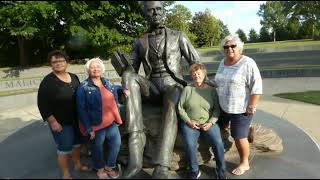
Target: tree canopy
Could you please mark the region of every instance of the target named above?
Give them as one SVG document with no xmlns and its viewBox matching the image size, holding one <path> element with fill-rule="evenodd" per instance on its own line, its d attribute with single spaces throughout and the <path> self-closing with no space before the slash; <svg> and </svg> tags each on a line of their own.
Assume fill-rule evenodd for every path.
<svg viewBox="0 0 320 180">
<path fill-rule="evenodd" d="M 254 42 L 258 42 L 259 40 L 259 38 L 257 33 L 252 27 L 249 32 L 249 42 L 253 43 Z"/>
<path fill-rule="evenodd" d="M 220 40 L 221 30 L 217 19 L 212 15 L 210 10 L 208 9 L 207 9 L 203 12 L 197 12 L 193 18 L 191 24 L 190 28 L 192 32 L 196 35 L 197 39 L 196 38 L 196 43 L 198 47 L 207 46 L 211 46 L 216 45 L 218 44 Z"/>
<path fill-rule="evenodd" d="M 46 61 L 46 57 L 48 52 L 54 49 L 60 49 L 65 50 L 71 59 L 78 59 L 89 58 L 97 56 L 107 59 L 113 51 L 119 48 L 123 49 L 125 52 L 130 53 L 133 41 L 144 33 L 147 29 L 146 23 L 142 15 L 139 1 L 0 1 L 0 66 L 15 66 L 19 65 L 24 66 L 42 64 Z M 267 1 L 261 5 L 257 15 L 261 17 L 261 21 L 262 27 L 258 33 L 251 29 L 248 35 L 249 40 L 240 26 L 237 32 L 243 41 L 257 42 L 260 41 L 265 42 L 273 40 L 282 40 L 307 38 L 320 39 L 320 1 Z M 198 47 L 218 45 L 222 38 L 230 34 L 228 27 L 223 21 L 215 17 L 210 9 L 198 12 L 193 15 L 189 9 L 183 5 L 175 4 L 175 1 L 164 1 L 164 6 L 166 9 L 166 26 L 170 28 L 185 32 L 193 44 Z M 168 7 L 174 7 L 169 10 Z"/>
<path fill-rule="evenodd" d="M 258 15 L 262 17 L 261 23 L 264 27 L 268 28 L 272 28 L 271 29 L 273 33 L 274 41 L 276 41 L 276 32 L 283 28 L 286 24 L 286 18 L 284 14 L 284 9 L 280 1 L 268 1 L 264 4 L 260 5 L 260 8 L 258 12 Z"/>
<path fill-rule="evenodd" d="M 301 39 L 320 39 L 320 2 L 318 1 L 268 1 L 261 5 L 257 15 L 261 17 L 261 24 L 267 31 L 272 31 L 274 41 L 278 40 Z"/>
<path fill-rule="evenodd" d="M 236 32 L 241 40 L 244 42 L 245 42 L 249 41 L 247 40 L 247 36 L 246 35 L 242 29 L 238 29 Z"/>
</svg>

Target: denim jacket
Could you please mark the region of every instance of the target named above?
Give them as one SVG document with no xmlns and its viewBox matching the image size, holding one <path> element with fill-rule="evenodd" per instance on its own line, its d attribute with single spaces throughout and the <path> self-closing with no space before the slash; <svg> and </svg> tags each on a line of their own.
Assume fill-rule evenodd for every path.
<svg viewBox="0 0 320 180">
<path fill-rule="evenodd" d="M 89 77 L 81 83 L 81 84 L 77 91 L 77 99 L 76 97 L 77 105 L 77 109 L 80 121 L 84 126 L 88 134 L 93 130 L 91 126 L 94 125 L 98 125 L 102 123 L 102 102 L 100 88 L 95 85 L 90 77 Z M 101 77 L 102 82 L 105 87 L 110 91 L 111 91 L 114 96 L 117 103 L 118 103 L 118 93 L 123 93 L 123 89 L 122 87 L 118 85 L 114 85 L 107 79 L 103 77 Z"/>
</svg>

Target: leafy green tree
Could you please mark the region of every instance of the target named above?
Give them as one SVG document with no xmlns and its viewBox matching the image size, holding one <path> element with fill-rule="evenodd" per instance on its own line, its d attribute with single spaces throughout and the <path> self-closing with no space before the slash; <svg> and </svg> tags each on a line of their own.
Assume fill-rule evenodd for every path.
<svg viewBox="0 0 320 180">
<path fill-rule="evenodd" d="M 286 17 L 284 12 L 284 8 L 282 4 L 278 1 L 268 1 L 264 4 L 261 4 L 258 13 L 257 13 L 262 19 L 260 22 L 260 24 L 271 29 L 273 33 L 273 41 L 276 41 L 276 32 L 280 29 L 286 26 Z"/>
<path fill-rule="evenodd" d="M 262 42 L 267 42 L 271 41 L 271 36 L 267 27 L 262 26 L 260 30 L 259 37 L 259 41 Z"/>
<path fill-rule="evenodd" d="M 197 12 L 192 19 L 192 21 L 190 27 L 191 32 L 193 32 L 196 36 L 197 37 L 196 41 L 195 41 L 198 47 L 207 46 L 211 46 L 216 45 L 218 44 L 220 40 L 221 32 L 219 24 L 217 19 L 212 15 L 211 16 L 211 12 L 208 8 L 203 12 Z"/>
<path fill-rule="evenodd" d="M 47 35 L 51 35 L 54 30 L 52 23 L 56 20 L 57 16 L 55 5 L 51 3 L 43 1 L 39 1 L 35 2 L 31 1 L 2 1 L 0 4 L 0 30 L 4 33 L 15 38 L 19 48 L 19 54 L 20 58 L 19 63 L 22 67 L 23 66 L 29 65 L 29 50 L 27 47 L 31 44 L 31 40 L 36 37 L 46 46 L 47 46 L 50 39 Z"/>
<path fill-rule="evenodd" d="M 146 29 L 144 19 L 142 16 L 139 2 L 135 1 L 131 1 L 127 2 L 123 1 L 53 1 L 46 2 L 42 1 L 37 2 L 27 1 L 18 1 L 12 2 L 3 0 L 0 4 L 0 30 L 2 37 L 6 37 L 11 43 L 11 37 L 15 38 L 17 42 L 13 45 L 19 47 L 20 57 L 20 65 L 28 65 L 31 58 L 33 65 L 38 58 L 38 62 L 45 61 L 47 52 L 53 49 L 65 49 L 71 57 L 76 59 L 80 58 L 96 56 L 108 57 L 116 48 L 122 48 L 128 52 L 131 50 L 133 40 L 142 34 Z"/>
<path fill-rule="evenodd" d="M 166 8 L 172 5 L 175 4 L 175 1 L 163 1 L 163 4 L 166 11 L 168 9 Z"/>
<path fill-rule="evenodd" d="M 186 7 L 182 5 L 178 4 L 179 5 L 176 5 L 171 9 L 167 12 L 166 19 L 166 26 L 170 28 L 178 30 L 186 33 L 192 43 L 194 44 L 196 37 L 197 36 L 190 32 L 190 23 L 192 18 L 192 14 L 190 10 Z"/>
<path fill-rule="evenodd" d="M 131 50 L 131 45 L 135 37 L 138 37 L 146 29 L 141 12 L 140 4 L 135 1 L 126 2 L 122 1 L 72 1 L 67 4 L 59 4 L 61 9 L 61 19 L 64 23 L 64 29 L 67 41 L 65 47 L 67 51 L 73 58 L 78 59 L 86 57 L 98 56 L 107 57 L 117 48 L 121 48 L 128 52 Z"/>
<path fill-rule="evenodd" d="M 288 27 L 283 27 L 281 28 L 280 28 L 277 30 L 276 39 L 280 41 L 288 40 L 293 39 L 287 28 Z"/>
<path fill-rule="evenodd" d="M 189 30 L 189 24 L 192 18 L 192 14 L 190 10 L 183 5 L 178 4 L 173 7 L 173 9 L 169 10 L 169 11 L 166 16 L 166 23 L 167 27 L 181 31 L 186 32 L 190 31 Z"/>
<path fill-rule="evenodd" d="M 221 29 L 220 28 L 221 32 L 220 39 L 221 40 L 230 34 L 230 32 L 227 26 L 228 25 L 225 25 L 222 21 L 218 19 L 218 22 Z"/>
<path fill-rule="evenodd" d="M 258 42 L 259 38 L 257 32 L 256 33 L 255 29 L 251 28 L 249 32 L 249 42 L 253 43 Z"/>
<path fill-rule="evenodd" d="M 283 2 L 282 2 L 284 9 L 285 15 L 286 13 L 287 18 L 294 18 L 299 19 L 299 20 L 302 25 L 300 31 L 302 33 L 302 36 L 304 36 L 307 38 L 311 38 L 315 39 L 320 33 L 320 31 L 318 27 L 320 26 L 320 2 L 318 1 L 285 1 Z M 303 34 L 304 33 L 308 33 L 307 34 Z"/>
<path fill-rule="evenodd" d="M 308 39 L 315 38 L 311 36 L 314 36 L 314 31 L 313 26 L 315 25 L 311 22 L 313 21 L 307 20 L 302 23 L 298 32 L 298 35 L 299 39 Z"/>
<path fill-rule="evenodd" d="M 241 40 L 244 42 L 245 42 L 249 41 L 247 40 L 247 36 L 246 35 L 242 29 L 238 29 L 236 32 Z"/>
<path fill-rule="evenodd" d="M 300 27 L 301 26 L 298 18 L 294 17 L 292 17 L 288 19 L 287 27 L 286 27 L 288 31 L 289 36 L 290 34 L 290 39 L 298 39 L 298 35 Z"/>
<path fill-rule="evenodd" d="M 15 37 L 8 35 L 8 33 L 6 32 L 0 31 L 0 67 L 7 66 L 17 66 L 19 62 L 18 63 L 19 57 L 19 50 L 17 45 L 17 41 Z"/>
</svg>

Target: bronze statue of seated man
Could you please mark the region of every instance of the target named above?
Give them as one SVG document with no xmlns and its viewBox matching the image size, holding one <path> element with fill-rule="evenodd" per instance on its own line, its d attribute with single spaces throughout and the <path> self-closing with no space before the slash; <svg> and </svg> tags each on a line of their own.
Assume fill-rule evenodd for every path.
<svg viewBox="0 0 320 180">
<path fill-rule="evenodd" d="M 187 83 L 183 78 L 182 57 L 183 55 L 188 64 L 199 63 L 200 57 L 190 42 L 185 33 L 170 29 L 164 26 L 164 19 L 165 13 L 163 5 L 161 1 L 142 1 L 142 11 L 149 25 L 149 31 L 140 38 L 135 41 L 129 64 L 133 67 L 129 68 L 120 75 L 122 78 L 122 85 L 130 91 L 130 95 L 125 101 L 126 112 L 125 127 L 128 134 L 128 142 L 129 152 L 128 165 L 124 171 L 123 178 L 130 178 L 137 174 L 142 168 L 143 155 L 146 139 L 144 131 L 142 108 L 142 103 L 146 101 L 154 105 L 160 105 L 162 109 L 161 127 L 159 136 L 158 149 L 155 159 L 156 166 L 153 173 L 153 178 L 168 178 L 168 172 L 172 158 L 172 154 L 177 134 L 177 119 L 176 108 L 182 89 Z M 146 76 L 142 76 L 138 74 L 141 62 Z"/>
</svg>

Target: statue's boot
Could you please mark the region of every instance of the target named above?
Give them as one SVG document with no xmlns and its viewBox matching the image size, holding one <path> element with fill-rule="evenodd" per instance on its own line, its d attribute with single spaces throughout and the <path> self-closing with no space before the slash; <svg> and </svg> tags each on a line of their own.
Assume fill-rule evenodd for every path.
<svg viewBox="0 0 320 180">
<path fill-rule="evenodd" d="M 153 179 L 168 179 L 169 177 L 169 167 L 158 165 L 157 165 L 154 170 L 152 176 Z"/>
<path fill-rule="evenodd" d="M 128 179 L 133 177 L 134 176 L 138 173 L 139 173 L 142 168 L 143 158 L 144 147 L 146 142 L 146 138 L 144 132 L 133 132 L 129 134 L 128 143 L 129 150 L 128 165 L 126 169 L 125 169 L 123 173 L 122 178 Z"/>
</svg>

